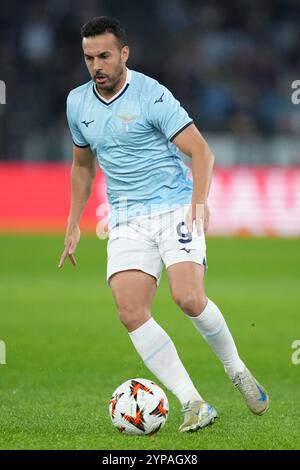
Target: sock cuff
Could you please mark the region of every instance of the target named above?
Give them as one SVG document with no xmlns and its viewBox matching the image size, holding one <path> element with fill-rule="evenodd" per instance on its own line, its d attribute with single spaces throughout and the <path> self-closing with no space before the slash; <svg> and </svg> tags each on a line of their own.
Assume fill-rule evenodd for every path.
<svg viewBox="0 0 300 470">
<path fill-rule="evenodd" d="M 156 329 L 155 327 L 157 324 L 155 320 L 152 317 L 144 323 L 139 327 L 131 332 L 128 333 L 132 340 L 133 339 L 138 338 L 142 336 L 149 336 L 149 333 Z"/>
<path fill-rule="evenodd" d="M 135 330 L 129 333 L 130 338 L 137 348 L 142 347 L 156 341 L 159 336 L 161 340 L 162 339 L 167 339 L 169 338 L 167 334 L 155 320 L 152 317 L 142 325 Z"/>
<path fill-rule="evenodd" d="M 197 320 L 201 320 L 205 321 L 205 320 L 210 314 L 212 308 L 216 307 L 216 306 L 208 297 L 207 299 L 207 303 L 204 309 L 199 315 L 195 317 L 190 317 L 193 319 Z"/>
<path fill-rule="evenodd" d="M 225 324 L 224 318 L 222 314 L 216 305 L 209 298 L 207 304 L 203 312 L 199 316 L 195 317 L 191 317 L 192 321 L 196 327 L 201 330 L 202 334 L 206 336 L 214 335 L 219 333 L 223 328 Z"/>
</svg>

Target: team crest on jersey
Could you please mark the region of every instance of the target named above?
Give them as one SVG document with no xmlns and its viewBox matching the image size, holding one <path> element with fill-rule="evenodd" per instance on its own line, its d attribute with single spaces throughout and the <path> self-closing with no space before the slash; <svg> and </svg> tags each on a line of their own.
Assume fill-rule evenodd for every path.
<svg viewBox="0 0 300 470">
<path fill-rule="evenodd" d="M 134 120 L 139 116 L 135 115 L 118 115 L 118 116 L 122 121 L 123 123 L 128 124 Z"/>
<path fill-rule="evenodd" d="M 118 115 L 117 117 L 122 121 L 126 131 L 127 133 L 129 130 L 129 124 L 133 122 L 138 116 L 139 115 Z"/>
</svg>

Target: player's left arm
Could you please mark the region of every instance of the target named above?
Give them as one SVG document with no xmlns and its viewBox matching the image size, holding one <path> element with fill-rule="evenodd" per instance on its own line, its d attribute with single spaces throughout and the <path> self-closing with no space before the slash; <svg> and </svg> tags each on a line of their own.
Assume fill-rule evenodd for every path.
<svg viewBox="0 0 300 470">
<path fill-rule="evenodd" d="M 200 133 L 195 125 L 192 124 L 187 127 L 174 138 L 173 143 L 185 154 L 192 158 L 193 189 L 192 202 L 186 218 L 186 223 L 189 231 L 192 232 L 194 220 L 198 234 L 202 233 L 202 224 L 205 232 L 207 231 L 209 222 L 209 210 L 207 202 L 209 192 L 211 183 L 214 160 L 214 156 L 207 143 Z"/>
</svg>

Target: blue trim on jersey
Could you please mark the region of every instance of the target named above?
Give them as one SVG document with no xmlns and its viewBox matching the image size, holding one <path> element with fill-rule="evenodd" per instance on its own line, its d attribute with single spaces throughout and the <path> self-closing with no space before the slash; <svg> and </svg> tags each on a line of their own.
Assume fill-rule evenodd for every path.
<svg viewBox="0 0 300 470">
<path fill-rule="evenodd" d="M 193 120 L 190 121 L 190 122 L 185 125 L 180 129 L 169 139 L 170 141 L 171 142 L 186 128 L 192 124 L 193 124 Z"/>
<path fill-rule="evenodd" d="M 94 94 L 99 100 L 100 101 L 107 106 L 108 106 L 113 103 L 121 97 L 125 92 L 128 88 L 129 87 L 129 83 L 128 82 L 124 89 L 117 97 L 112 100 L 108 102 L 104 101 L 97 93 L 93 84 L 93 92 Z"/>
<path fill-rule="evenodd" d="M 81 148 L 85 148 L 90 146 L 90 144 L 84 145 L 79 145 L 73 141 L 73 143 L 76 147 Z"/>
</svg>

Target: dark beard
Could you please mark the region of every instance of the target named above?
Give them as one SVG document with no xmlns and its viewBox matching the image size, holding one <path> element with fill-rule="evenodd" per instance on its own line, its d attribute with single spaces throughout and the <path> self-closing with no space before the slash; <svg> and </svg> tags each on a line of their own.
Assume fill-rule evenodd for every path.
<svg viewBox="0 0 300 470">
<path fill-rule="evenodd" d="M 119 83 L 121 79 L 122 75 L 122 65 L 120 61 L 117 76 L 114 81 L 112 85 L 108 85 L 102 88 L 96 83 L 96 75 L 94 79 L 96 86 L 96 87 L 99 92 L 104 91 L 109 93 L 112 94 Z"/>
</svg>

